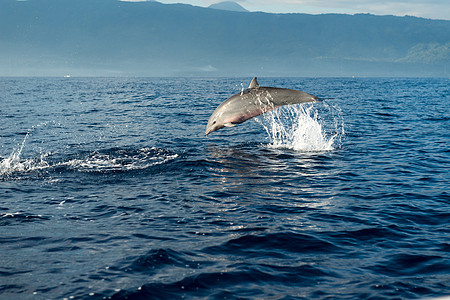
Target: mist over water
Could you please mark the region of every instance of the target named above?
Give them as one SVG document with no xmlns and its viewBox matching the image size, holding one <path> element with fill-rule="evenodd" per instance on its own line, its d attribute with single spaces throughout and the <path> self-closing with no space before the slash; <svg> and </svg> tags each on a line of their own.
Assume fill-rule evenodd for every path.
<svg viewBox="0 0 450 300">
<path fill-rule="evenodd" d="M 231 128 L 224 128 L 205 137 L 204 130 L 209 116 L 220 103 L 240 89 L 241 83 L 248 83 L 249 78 L 0 78 L 0 177 L 0 299 L 57 299 L 61 298 L 100 299 L 259 298 L 412 299 L 444 296 L 450 294 L 448 253 L 449 195 L 449 164 L 450 96 L 448 79 L 336 78 L 259 78 L 263 85 L 298 89 L 329 100 L 282 107 Z"/>
</svg>

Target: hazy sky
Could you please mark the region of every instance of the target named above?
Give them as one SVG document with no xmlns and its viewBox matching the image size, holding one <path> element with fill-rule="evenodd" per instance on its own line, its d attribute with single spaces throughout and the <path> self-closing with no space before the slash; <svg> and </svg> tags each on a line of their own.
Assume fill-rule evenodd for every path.
<svg viewBox="0 0 450 300">
<path fill-rule="evenodd" d="M 282 13 L 310 13 L 314 14 L 321 13 L 347 13 L 351 14 L 358 13 L 368 13 L 380 15 L 396 15 L 400 16 L 409 15 L 437 19 L 443 19 L 450 20 L 450 0 L 234 0 L 250 11 L 258 11 Z M 156 0 L 163 3 L 185 3 L 204 7 L 214 3 L 220 2 L 223 0 Z"/>
</svg>

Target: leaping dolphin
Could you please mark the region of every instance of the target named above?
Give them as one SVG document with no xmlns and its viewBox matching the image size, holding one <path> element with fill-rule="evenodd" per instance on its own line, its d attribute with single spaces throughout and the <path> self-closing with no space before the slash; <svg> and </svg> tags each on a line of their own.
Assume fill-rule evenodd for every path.
<svg viewBox="0 0 450 300">
<path fill-rule="evenodd" d="M 309 94 L 301 91 L 289 89 L 270 87 L 263 87 L 259 85 L 255 76 L 247 89 L 239 93 L 232 96 L 217 107 L 210 117 L 207 124 L 205 135 L 225 127 L 232 127 L 243 122 L 284 105 L 296 104 L 300 103 L 317 101 L 318 97 Z"/>
</svg>

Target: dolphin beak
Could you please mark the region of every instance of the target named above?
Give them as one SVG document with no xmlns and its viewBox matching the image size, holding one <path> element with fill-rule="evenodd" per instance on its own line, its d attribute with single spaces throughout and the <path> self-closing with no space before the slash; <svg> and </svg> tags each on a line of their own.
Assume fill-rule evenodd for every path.
<svg viewBox="0 0 450 300">
<path fill-rule="evenodd" d="M 213 132 L 219 129 L 220 128 L 218 128 L 214 126 L 211 126 L 206 128 L 205 136 L 208 135 Z"/>
<path fill-rule="evenodd" d="M 206 128 L 205 135 L 206 136 L 213 132 L 217 130 L 217 129 L 214 125 L 208 124 Z"/>
</svg>

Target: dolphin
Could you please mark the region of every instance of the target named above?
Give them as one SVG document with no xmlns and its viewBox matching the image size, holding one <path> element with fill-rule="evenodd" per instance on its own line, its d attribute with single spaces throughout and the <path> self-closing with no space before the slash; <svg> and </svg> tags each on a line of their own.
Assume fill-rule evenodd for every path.
<svg viewBox="0 0 450 300">
<path fill-rule="evenodd" d="M 206 129 L 205 135 L 225 127 L 232 127 L 243 122 L 284 105 L 288 105 L 301 103 L 318 101 L 319 98 L 304 92 L 296 90 L 272 87 L 263 87 L 259 85 L 255 76 L 247 89 L 230 97 L 218 106 L 209 118 Z"/>
</svg>

